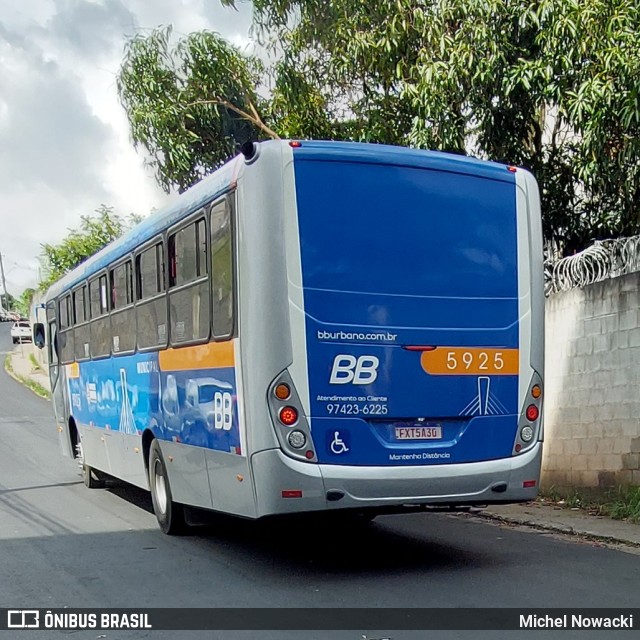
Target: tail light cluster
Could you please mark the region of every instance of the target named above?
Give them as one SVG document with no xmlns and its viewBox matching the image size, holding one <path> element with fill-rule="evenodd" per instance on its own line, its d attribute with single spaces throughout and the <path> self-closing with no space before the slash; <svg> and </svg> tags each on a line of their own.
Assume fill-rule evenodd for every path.
<svg viewBox="0 0 640 640">
<path fill-rule="evenodd" d="M 542 439 L 542 404 L 543 394 L 541 377 L 535 372 L 534 373 L 529 386 L 520 417 L 518 425 L 518 430 L 514 444 L 513 453 L 515 455 L 523 453 L 529 449 L 538 441 Z"/>
<path fill-rule="evenodd" d="M 305 461 L 317 461 L 316 455 L 312 440 L 308 422 L 303 412 L 301 403 L 288 372 L 285 371 L 274 380 L 268 391 L 268 403 L 271 416 L 279 443 L 284 452 L 290 456 Z"/>
</svg>

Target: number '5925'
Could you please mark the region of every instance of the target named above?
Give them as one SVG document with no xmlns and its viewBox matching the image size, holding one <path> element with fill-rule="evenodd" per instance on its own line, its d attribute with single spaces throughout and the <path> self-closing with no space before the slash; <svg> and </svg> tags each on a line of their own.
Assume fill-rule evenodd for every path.
<svg viewBox="0 0 640 640">
<path fill-rule="evenodd" d="M 492 354 L 482 351 L 475 353 L 468 351 L 459 352 L 449 351 L 447 354 L 447 368 L 452 371 L 456 370 L 463 367 L 468 370 L 472 367 L 476 368 L 481 371 L 501 371 L 504 367 L 504 361 L 502 352 L 495 352 Z"/>
<path fill-rule="evenodd" d="M 506 348 L 456 347 L 438 347 L 422 353 L 421 358 L 422 369 L 432 375 L 517 375 L 519 368 L 519 356 L 518 349 Z"/>
</svg>

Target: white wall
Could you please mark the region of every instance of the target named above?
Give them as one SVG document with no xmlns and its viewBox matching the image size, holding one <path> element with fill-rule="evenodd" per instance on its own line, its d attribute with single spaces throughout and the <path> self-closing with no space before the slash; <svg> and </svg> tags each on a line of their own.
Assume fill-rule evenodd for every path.
<svg viewBox="0 0 640 640">
<path fill-rule="evenodd" d="M 608 487 L 617 484 L 640 484 L 640 273 L 634 273 L 585 287 L 555 294 L 548 298 L 546 308 L 545 447 L 542 482 L 544 487 Z"/>
</svg>

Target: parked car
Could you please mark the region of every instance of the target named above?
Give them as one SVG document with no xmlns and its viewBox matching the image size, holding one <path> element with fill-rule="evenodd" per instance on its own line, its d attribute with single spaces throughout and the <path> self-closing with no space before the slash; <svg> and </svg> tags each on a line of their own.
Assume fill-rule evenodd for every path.
<svg viewBox="0 0 640 640">
<path fill-rule="evenodd" d="M 32 339 L 32 333 L 30 323 L 27 321 L 18 321 L 13 324 L 11 328 L 11 335 L 14 345 L 20 342 L 31 341 Z"/>
</svg>

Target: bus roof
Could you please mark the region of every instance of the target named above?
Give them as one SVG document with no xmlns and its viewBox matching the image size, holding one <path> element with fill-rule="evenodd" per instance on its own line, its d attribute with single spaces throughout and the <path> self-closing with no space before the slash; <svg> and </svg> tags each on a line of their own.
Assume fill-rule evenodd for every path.
<svg viewBox="0 0 640 640">
<path fill-rule="evenodd" d="M 46 297 L 50 299 L 73 287 L 155 237 L 187 215 L 223 193 L 234 185 L 241 169 L 241 156 L 237 156 L 185 192 L 176 197 L 171 203 L 155 212 L 122 236 L 82 263 L 50 287 Z M 295 142 L 294 153 L 300 160 L 314 160 L 370 163 L 406 166 L 473 175 L 489 179 L 510 182 L 514 181 L 513 173 L 508 172 L 505 165 L 480 160 L 461 155 L 378 144 L 328 141 L 303 141 Z M 268 141 L 259 145 L 289 145 L 290 141 Z"/>
<path fill-rule="evenodd" d="M 148 216 L 137 225 L 78 266 L 50 287 L 46 297 L 50 299 L 79 283 L 158 235 L 187 215 L 223 193 L 234 185 L 237 177 L 239 157 L 232 160 L 174 199 L 167 205 Z"/>
<path fill-rule="evenodd" d="M 366 163 L 405 166 L 473 175 L 479 177 L 513 183 L 514 179 L 513 173 L 507 170 L 507 165 L 482 160 L 458 154 L 409 148 L 379 144 L 325 141 L 300 141 L 294 151 L 298 158 L 313 160 L 361 162 Z"/>
</svg>

